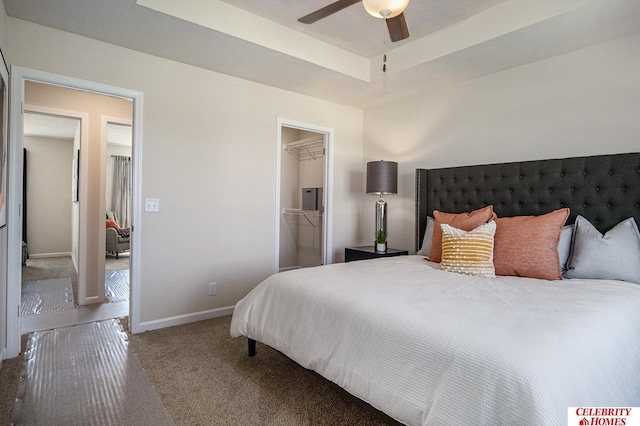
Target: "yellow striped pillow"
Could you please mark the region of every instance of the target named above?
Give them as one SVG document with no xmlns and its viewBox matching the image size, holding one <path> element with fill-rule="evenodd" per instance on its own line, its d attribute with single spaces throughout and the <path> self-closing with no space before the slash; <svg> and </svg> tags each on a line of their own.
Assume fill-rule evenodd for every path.
<svg viewBox="0 0 640 426">
<path fill-rule="evenodd" d="M 442 254 L 441 269 L 447 271 L 483 277 L 495 278 L 495 272 L 493 260 L 494 234 L 495 236 L 496 225 L 494 221 L 490 221 L 468 232 L 451 226 L 446 224 L 440 224 L 443 232 L 442 243 Z"/>
</svg>

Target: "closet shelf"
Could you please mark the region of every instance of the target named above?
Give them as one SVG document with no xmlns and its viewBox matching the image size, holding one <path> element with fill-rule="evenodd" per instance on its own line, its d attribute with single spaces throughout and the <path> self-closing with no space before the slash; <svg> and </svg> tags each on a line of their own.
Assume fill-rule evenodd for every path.
<svg viewBox="0 0 640 426">
<path fill-rule="evenodd" d="M 315 228 L 316 226 L 309 218 L 308 214 L 311 213 L 311 217 L 321 217 L 323 212 L 319 211 L 307 211 L 300 209 L 285 208 L 283 212 L 284 215 L 297 216 L 302 216 L 308 221 L 311 226 Z"/>
<path fill-rule="evenodd" d="M 324 156 L 325 155 L 324 140 L 324 135 L 320 135 L 284 144 L 284 150 L 286 151 L 300 161 L 305 160 L 315 160 Z"/>
</svg>

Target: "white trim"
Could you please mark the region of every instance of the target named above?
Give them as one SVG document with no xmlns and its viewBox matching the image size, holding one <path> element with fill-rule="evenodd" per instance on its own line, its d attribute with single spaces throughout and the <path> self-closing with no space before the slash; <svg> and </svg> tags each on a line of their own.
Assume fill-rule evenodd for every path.
<svg viewBox="0 0 640 426">
<path fill-rule="evenodd" d="M 280 197 L 281 171 L 282 141 L 282 127 L 287 127 L 324 134 L 325 144 L 325 160 L 323 200 L 324 204 L 323 225 L 323 251 L 322 256 L 323 264 L 329 264 L 333 263 L 332 229 L 333 219 L 333 155 L 334 135 L 335 131 L 333 128 L 277 117 L 276 158 L 275 211 L 275 232 L 274 239 L 275 243 L 274 252 L 274 272 L 279 273 L 280 217 L 281 212 Z"/>
<path fill-rule="evenodd" d="M 20 320 L 19 316 L 21 273 L 21 251 L 22 177 L 22 106 L 24 102 L 24 84 L 26 80 L 88 92 L 131 100 L 133 104 L 133 138 L 134 146 L 132 158 L 133 181 L 132 194 L 132 232 L 137 232 L 136 236 L 140 236 L 141 187 L 142 121 L 143 93 L 138 91 L 20 67 L 12 66 L 10 82 L 9 111 L 10 146 L 9 155 L 9 182 L 13 182 L 8 191 L 7 216 L 8 239 L 7 260 L 7 340 L 6 357 L 16 357 L 20 352 Z M 130 270 L 131 292 L 129 322 L 131 331 L 135 333 L 140 329 L 140 269 L 141 237 L 132 238 Z M 81 160 L 81 166 L 87 164 Z"/>
<path fill-rule="evenodd" d="M 49 253 L 33 254 L 29 254 L 29 258 L 32 259 L 46 258 L 63 257 L 71 257 L 71 252 L 61 252 L 57 253 Z"/>
<path fill-rule="evenodd" d="M 130 289 L 129 325 L 131 333 L 138 333 L 142 331 L 140 324 L 140 306 L 141 302 L 140 298 L 141 268 L 140 262 L 142 250 L 141 238 L 142 232 L 141 222 L 142 208 L 142 160 L 143 130 L 143 96 L 142 92 L 138 92 L 137 96 L 133 98 L 132 133 L 132 194 L 131 231 L 133 236 L 130 240 L 130 280 L 132 284 Z"/>
<path fill-rule="evenodd" d="M 170 317 L 151 321 L 143 322 L 139 324 L 140 332 L 155 330 L 164 328 L 196 322 L 223 316 L 227 316 L 232 314 L 235 306 L 230 306 L 192 313 Z"/>
</svg>

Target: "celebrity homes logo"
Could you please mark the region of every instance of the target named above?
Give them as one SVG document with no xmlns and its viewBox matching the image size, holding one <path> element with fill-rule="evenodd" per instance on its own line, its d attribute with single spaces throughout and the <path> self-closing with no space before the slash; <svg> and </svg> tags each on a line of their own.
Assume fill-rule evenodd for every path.
<svg viewBox="0 0 640 426">
<path fill-rule="evenodd" d="M 568 407 L 568 426 L 640 426 L 640 407 Z"/>
</svg>

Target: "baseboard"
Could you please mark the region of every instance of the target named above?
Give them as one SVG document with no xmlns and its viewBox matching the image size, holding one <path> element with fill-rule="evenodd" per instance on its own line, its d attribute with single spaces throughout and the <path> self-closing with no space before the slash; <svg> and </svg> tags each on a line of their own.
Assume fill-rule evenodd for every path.
<svg viewBox="0 0 640 426">
<path fill-rule="evenodd" d="M 200 321 L 214 318 L 233 314 L 234 306 L 229 306 L 205 311 L 165 318 L 157 320 L 142 322 L 139 325 L 139 330 L 133 330 L 134 333 L 148 331 Z"/>
<path fill-rule="evenodd" d="M 33 254 L 29 253 L 29 258 L 32 259 L 43 258 L 64 257 L 70 257 L 72 253 L 68 252 L 61 252 L 59 253 L 49 253 Z"/>
<path fill-rule="evenodd" d="M 299 266 L 290 266 L 288 267 L 283 267 L 279 269 L 279 272 L 283 272 L 291 270 L 300 269 L 303 267 Z"/>
</svg>

